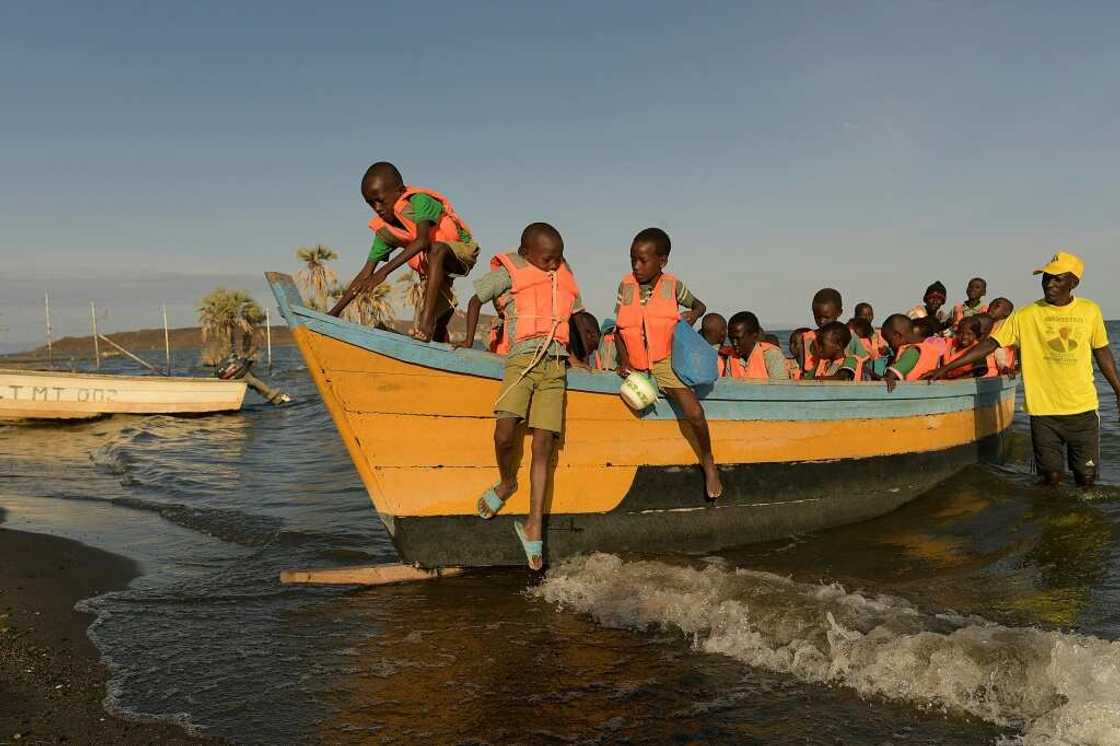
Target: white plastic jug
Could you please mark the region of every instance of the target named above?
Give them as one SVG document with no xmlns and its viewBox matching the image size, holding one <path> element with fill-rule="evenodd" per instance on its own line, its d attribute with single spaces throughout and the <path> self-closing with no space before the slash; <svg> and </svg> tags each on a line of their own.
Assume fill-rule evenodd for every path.
<svg viewBox="0 0 1120 746">
<path fill-rule="evenodd" d="M 657 400 L 657 389 L 646 375 L 638 372 L 631 372 L 629 376 L 624 380 L 620 388 L 620 395 L 627 405 L 636 411 L 641 411 L 652 405 Z"/>
</svg>

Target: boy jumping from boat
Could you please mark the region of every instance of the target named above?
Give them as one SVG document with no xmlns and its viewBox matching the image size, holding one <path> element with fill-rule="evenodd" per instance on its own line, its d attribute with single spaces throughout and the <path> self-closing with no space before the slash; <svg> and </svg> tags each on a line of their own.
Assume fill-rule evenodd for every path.
<svg viewBox="0 0 1120 746">
<path fill-rule="evenodd" d="M 675 325 L 682 317 L 679 307 L 689 308 L 682 316 L 687 323 L 693 324 L 704 315 L 706 308 L 677 278 L 663 271 L 669 260 L 671 245 L 669 236 L 660 228 L 646 228 L 636 235 L 630 248 L 631 273 L 624 276 L 619 288 L 616 306 L 618 373 L 624 380 L 633 370 L 651 373 L 658 386 L 673 402 L 689 424 L 696 438 L 705 479 L 706 494 L 710 500 L 719 499 L 723 489 L 712 451 L 709 429 L 703 409 L 694 391 L 678 379 L 672 368 L 672 345 Z"/>
<path fill-rule="evenodd" d="M 481 306 L 508 292 L 510 300 L 505 307 L 504 334 L 510 345 L 501 390 L 494 407 L 495 418 L 494 443 L 500 481 L 481 496 L 477 506 L 480 518 L 491 519 L 517 489 L 517 441 L 520 422 L 526 422 L 532 437 L 529 516 L 525 522 L 513 524 L 526 555 L 530 569 L 540 571 L 544 565 L 543 514 L 549 466 L 562 430 L 571 314 L 583 310 L 578 286 L 563 256 L 563 240 L 557 229 L 546 223 L 533 223 L 524 229 L 518 251 L 498 256 L 500 266 L 475 282 L 475 294 L 468 303 L 465 339 L 455 346 L 469 348 L 473 345 Z"/>
<path fill-rule="evenodd" d="M 466 224 L 457 214 L 447 198 L 434 191 L 406 185 L 398 169 L 390 163 L 378 162 L 369 167 L 361 182 L 361 194 L 375 213 L 368 226 L 375 234 L 369 258 L 343 295 L 329 313 L 337 317 L 360 292 L 373 290 L 385 281 L 391 273 L 406 263 L 424 279 L 423 301 L 411 335 L 422 341 L 449 341 L 447 329 L 453 310 L 451 286 L 455 277 L 466 276 L 476 264 L 479 248 Z M 402 249 L 378 270 L 377 265 L 397 249 Z"/>
</svg>

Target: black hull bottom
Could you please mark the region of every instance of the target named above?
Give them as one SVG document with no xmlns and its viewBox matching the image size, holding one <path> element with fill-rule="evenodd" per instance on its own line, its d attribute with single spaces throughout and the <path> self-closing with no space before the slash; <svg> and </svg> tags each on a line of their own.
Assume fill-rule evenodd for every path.
<svg viewBox="0 0 1120 746">
<path fill-rule="evenodd" d="M 596 551 L 613 553 L 704 554 L 746 544 L 768 541 L 871 519 L 895 510 L 971 464 L 1001 461 L 1002 435 L 995 435 L 980 441 L 941 451 L 835 461 L 747 464 L 721 467 L 725 496 L 713 504 L 704 499 L 699 467 L 639 467 L 631 488 L 619 506 L 606 514 L 553 514 L 546 516 L 546 561 L 553 562 L 575 554 Z M 426 567 L 523 565 L 526 561 L 513 529 L 513 521 L 522 517 L 500 515 L 487 522 L 475 516 L 383 517 L 402 561 Z"/>
</svg>

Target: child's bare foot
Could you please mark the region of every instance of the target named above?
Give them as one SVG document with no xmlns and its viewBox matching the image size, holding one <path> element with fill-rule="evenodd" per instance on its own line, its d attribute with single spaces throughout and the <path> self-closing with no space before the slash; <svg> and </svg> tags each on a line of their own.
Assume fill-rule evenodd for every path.
<svg viewBox="0 0 1120 746">
<path fill-rule="evenodd" d="M 709 500 L 717 500 L 722 496 L 723 488 L 718 469 L 714 461 L 707 460 L 701 465 L 705 475 L 706 491 Z"/>
<path fill-rule="evenodd" d="M 425 342 L 431 342 L 431 335 L 423 331 L 417 327 L 410 330 L 409 335 L 418 341 Z"/>
</svg>

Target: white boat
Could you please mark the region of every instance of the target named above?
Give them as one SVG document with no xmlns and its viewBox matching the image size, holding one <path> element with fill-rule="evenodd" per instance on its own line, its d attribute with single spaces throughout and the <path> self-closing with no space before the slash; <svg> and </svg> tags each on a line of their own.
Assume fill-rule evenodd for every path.
<svg viewBox="0 0 1120 746">
<path fill-rule="evenodd" d="M 110 414 L 204 414 L 240 410 L 248 386 L 244 380 L 222 380 L 215 378 L 114 375 L 10 369 L 0 369 L 0 420 L 66 420 L 87 419 Z"/>
</svg>

